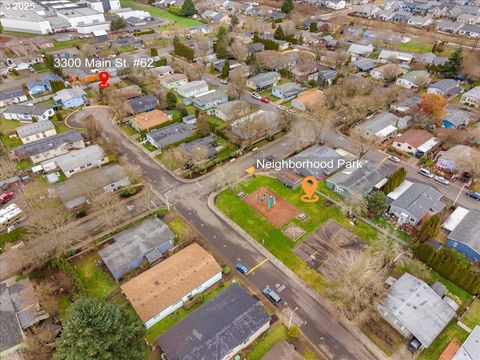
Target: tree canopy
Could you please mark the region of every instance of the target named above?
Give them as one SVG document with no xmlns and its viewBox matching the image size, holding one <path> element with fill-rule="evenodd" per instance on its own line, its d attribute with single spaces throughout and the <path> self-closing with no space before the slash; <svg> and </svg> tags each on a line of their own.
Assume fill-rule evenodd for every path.
<svg viewBox="0 0 480 360">
<path fill-rule="evenodd" d="M 192 16 L 197 13 L 197 11 L 194 4 L 192 0 L 185 0 L 181 8 L 181 15 L 186 17 L 191 16 Z"/>
<path fill-rule="evenodd" d="M 63 322 L 63 331 L 61 336 L 55 343 L 56 351 L 54 355 L 54 360 L 87 360 L 91 359 L 102 360 L 139 360 L 144 358 L 144 350 L 142 344 L 142 338 L 144 334 L 144 329 L 140 321 L 132 316 L 125 307 L 90 298 L 83 298 L 73 303 Z"/>
<path fill-rule="evenodd" d="M 274 38 L 277 40 L 283 40 L 285 39 L 285 35 L 282 27 L 279 25 L 276 29 L 274 34 Z"/>
<path fill-rule="evenodd" d="M 449 58 L 447 62 L 443 65 L 440 71 L 443 76 L 447 78 L 455 78 L 458 74 L 462 66 L 463 60 L 463 53 L 462 49 L 456 49 Z"/>
<path fill-rule="evenodd" d="M 118 16 L 117 16 L 111 20 L 111 25 L 110 23 L 111 31 L 117 31 L 126 27 L 127 25 L 127 24 L 124 19 Z"/>
<path fill-rule="evenodd" d="M 284 2 L 282 6 L 281 11 L 286 14 L 290 14 L 293 11 L 294 7 L 293 0 L 284 0 Z"/>
</svg>

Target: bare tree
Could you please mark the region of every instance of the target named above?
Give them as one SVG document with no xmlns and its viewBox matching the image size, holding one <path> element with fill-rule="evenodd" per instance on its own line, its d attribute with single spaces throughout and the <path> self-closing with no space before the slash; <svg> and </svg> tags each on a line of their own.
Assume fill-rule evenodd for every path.
<svg viewBox="0 0 480 360">
<path fill-rule="evenodd" d="M 15 175 L 17 171 L 17 164 L 14 160 L 9 159 L 7 155 L 0 155 L 0 180 L 3 180 L 11 177 Z"/>
<path fill-rule="evenodd" d="M 27 332 L 26 341 L 27 346 L 25 351 L 22 355 L 25 360 L 48 360 L 52 359 L 53 351 L 53 346 L 51 346 L 53 339 L 51 332 L 48 328 L 48 326 L 45 322 L 44 324 L 34 326 Z"/>
<path fill-rule="evenodd" d="M 470 156 L 463 158 L 461 162 L 461 166 L 469 173 L 473 183 L 476 183 L 480 175 L 480 151 L 476 150 L 477 149 L 472 149 Z"/>
<path fill-rule="evenodd" d="M 230 51 L 231 53 L 235 58 L 238 62 L 245 62 L 246 59 L 248 55 L 248 51 L 246 46 L 242 42 L 238 40 L 234 40 L 230 47 Z"/>
<path fill-rule="evenodd" d="M 201 145 L 196 145 L 192 150 L 191 158 L 195 163 L 199 163 L 204 161 L 209 158 L 208 157 L 209 152 L 207 148 L 205 146 Z"/>
<path fill-rule="evenodd" d="M 121 215 L 120 210 L 123 205 L 115 194 L 106 194 L 98 199 L 93 205 L 94 211 L 98 212 L 100 218 L 103 223 L 108 229 L 110 233 L 112 232 Z"/>
<path fill-rule="evenodd" d="M 227 86 L 227 91 L 230 96 L 238 100 L 246 89 L 246 75 L 243 67 L 237 67 L 230 72 L 229 77 L 229 82 Z"/>
<path fill-rule="evenodd" d="M 401 74 L 402 71 L 398 64 L 388 64 L 383 67 L 383 79 L 389 83 L 395 80 L 399 74 Z"/>
<path fill-rule="evenodd" d="M 140 166 L 131 162 L 127 161 L 123 156 L 120 161 L 121 165 L 127 174 L 128 177 L 132 185 L 136 185 L 142 182 L 142 170 Z"/>
<path fill-rule="evenodd" d="M 88 115 L 87 117 L 83 119 L 83 124 L 86 131 L 88 137 L 92 142 L 96 142 L 99 137 L 101 137 L 102 131 L 103 133 L 103 128 L 97 119 L 92 115 Z"/>
<path fill-rule="evenodd" d="M 350 194 L 345 200 L 345 201 L 341 203 L 340 207 L 343 214 L 348 217 L 351 217 L 355 215 L 360 216 L 365 216 L 368 211 L 368 202 L 362 195 L 358 194 Z"/>
</svg>

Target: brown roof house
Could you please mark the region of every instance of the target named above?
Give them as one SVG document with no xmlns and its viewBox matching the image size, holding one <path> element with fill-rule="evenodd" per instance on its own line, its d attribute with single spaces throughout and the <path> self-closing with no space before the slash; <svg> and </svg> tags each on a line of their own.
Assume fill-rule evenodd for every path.
<svg viewBox="0 0 480 360">
<path fill-rule="evenodd" d="M 325 96 L 324 92 L 318 89 L 311 89 L 303 92 L 298 95 L 296 99 L 292 100 L 292 107 L 293 107 L 301 111 L 312 111 L 318 108 L 324 104 L 325 100 Z"/>
<path fill-rule="evenodd" d="M 426 154 L 436 146 L 440 142 L 432 136 L 429 132 L 425 130 L 415 129 L 410 129 L 393 140 L 393 146 L 397 151 L 407 153 L 411 153 L 415 155 L 418 151 L 422 153 L 422 156 Z"/>
<path fill-rule="evenodd" d="M 144 324 L 147 329 L 182 306 L 187 301 L 197 294 L 201 293 L 222 279 L 222 269 L 213 257 L 198 244 L 194 243 L 122 285 L 122 290 Z"/>
<path fill-rule="evenodd" d="M 134 116 L 129 122 L 132 127 L 139 132 L 141 131 L 145 131 L 162 124 L 170 120 L 169 116 L 161 110 L 156 109 L 151 111 L 141 113 Z"/>
</svg>

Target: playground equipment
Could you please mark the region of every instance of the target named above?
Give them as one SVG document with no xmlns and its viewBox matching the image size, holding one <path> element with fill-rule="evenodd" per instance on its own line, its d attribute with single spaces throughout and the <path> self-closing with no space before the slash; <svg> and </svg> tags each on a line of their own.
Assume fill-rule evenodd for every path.
<svg viewBox="0 0 480 360">
<path fill-rule="evenodd" d="M 260 194 L 256 196 L 257 200 L 263 203 L 267 202 L 267 209 L 271 209 L 275 204 L 275 196 L 272 194 L 268 195 L 267 190 L 268 189 L 264 188 L 258 193 Z"/>
<path fill-rule="evenodd" d="M 271 209 L 275 203 L 275 199 L 274 195 L 270 195 L 268 198 L 268 202 L 267 207 L 269 209 Z"/>
</svg>

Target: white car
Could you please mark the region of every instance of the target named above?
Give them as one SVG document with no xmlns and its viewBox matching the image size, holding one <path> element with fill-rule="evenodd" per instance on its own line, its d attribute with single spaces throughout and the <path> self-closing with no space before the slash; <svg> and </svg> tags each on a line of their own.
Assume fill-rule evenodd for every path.
<svg viewBox="0 0 480 360">
<path fill-rule="evenodd" d="M 444 178 L 445 177 L 439 176 L 435 176 L 434 178 L 434 182 L 435 181 L 441 184 L 445 185 L 449 185 L 449 181 Z"/>
<path fill-rule="evenodd" d="M 278 105 L 277 108 L 278 109 L 284 111 L 288 111 L 288 108 L 286 106 L 282 105 Z"/>
<path fill-rule="evenodd" d="M 221 78 L 220 83 L 225 85 L 229 83 L 228 82 L 226 79 L 222 79 Z"/>
<path fill-rule="evenodd" d="M 432 173 L 428 170 L 424 168 L 419 168 L 421 169 L 417 172 L 420 174 L 426 177 L 430 178 L 434 178 L 434 174 Z"/>
<path fill-rule="evenodd" d="M 398 157 L 391 155 L 393 156 L 389 156 L 388 159 L 389 160 L 393 162 L 398 163 L 401 161 Z"/>
<path fill-rule="evenodd" d="M 252 98 L 259 100 L 262 99 L 262 95 L 261 97 L 258 93 L 255 92 L 251 94 Z"/>
</svg>

